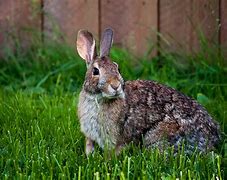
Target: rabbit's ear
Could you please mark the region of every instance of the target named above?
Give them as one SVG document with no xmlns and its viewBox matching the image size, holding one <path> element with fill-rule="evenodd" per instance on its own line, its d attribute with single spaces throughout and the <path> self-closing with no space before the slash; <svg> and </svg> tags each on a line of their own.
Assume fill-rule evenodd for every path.
<svg viewBox="0 0 227 180">
<path fill-rule="evenodd" d="M 113 37 L 113 30 L 109 28 L 105 29 L 105 30 L 103 34 L 100 46 L 100 57 L 109 56 L 111 45 L 112 47 Z"/>
<path fill-rule="evenodd" d="M 94 39 L 92 34 L 86 30 L 81 30 L 78 32 L 77 39 L 77 43 L 76 41 L 78 54 L 80 55 L 81 59 L 82 57 L 86 62 L 88 66 L 94 59 L 97 55 L 96 50 L 95 39 Z"/>
</svg>

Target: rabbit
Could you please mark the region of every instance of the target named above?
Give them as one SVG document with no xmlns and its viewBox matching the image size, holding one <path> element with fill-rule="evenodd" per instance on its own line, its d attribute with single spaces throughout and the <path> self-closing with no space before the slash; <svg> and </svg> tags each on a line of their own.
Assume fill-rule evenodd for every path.
<svg viewBox="0 0 227 180">
<path fill-rule="evenodd" d="M 173 146 L 175 150 L 184 141 L 187 145 L 188 152 L 196 147 L 200 151 L 205 152 L 214 148 L 219 143 L 220 139 L 219 124 L 215 122 L 204 108 L 194 100 L 172 88 L 166 86 L 154 81 L 146 80 L 142 80 L 124 81 L 118 69 L 118 64 L 112 61 L 109 56 L 113 38 L 113 30 L 109 28 L 104 30 L 100 44 L 100 55 L 98 56 L 96 50 L 96 44 L 92 34 L 86 30 L 79 30 L 76 45 L 79 56 L 86 62 L 87 70 L 84 83 L 81 91 L 79 95 L 78 110 L 81 132 L 86 136 L 85 145 L 85 152 L 87 156 L 94 151 L 94 143 L 97 143 L 102 149 L 115 150 L 118 154 L 128 143 L 138 144 L 142 143 L 145 147 L 152 148 L 156 147 L 163 150 L 167 146 Z"/>
</svg>

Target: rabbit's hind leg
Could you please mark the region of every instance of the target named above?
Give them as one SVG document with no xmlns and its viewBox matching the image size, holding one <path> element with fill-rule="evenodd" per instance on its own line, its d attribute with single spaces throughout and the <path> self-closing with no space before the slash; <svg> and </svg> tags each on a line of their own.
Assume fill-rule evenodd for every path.
<svg viewBox="0 0 227 180">
<path fill-rule="evenodd" d="M 167 148 L 169 146 L 173 146 L 171 145 L 177 146 L 177 143 L 180 137 L 181 137 L 179 131 L 180 133 L 180 126 L 174 121 L 167 121 L 169 122 L 161 121 L 163 122 L 159 122 L 158 125 L 146 132 L 146 133 L 143 138 L 143 142 L 146 147 L 159 148 L 157 149 L 163 150 Z"/>
</svg>

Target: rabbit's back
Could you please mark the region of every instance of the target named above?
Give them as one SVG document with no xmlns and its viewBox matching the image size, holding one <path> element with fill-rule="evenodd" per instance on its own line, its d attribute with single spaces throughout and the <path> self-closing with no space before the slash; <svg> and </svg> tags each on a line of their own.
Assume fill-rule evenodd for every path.
<svg viewBox="0 0 227 180">
<path fill-rule="evenodd" d="M 156 145 L 161 147 L 164 139 L 172 145 L 177 145 L 185 139 L 191 144 L 198 144 L 198 146 L 202 151 L 206 146 L 211 148 L 219 141 L 218 126 L 212 119 L 205 109 L 194 100 L 171 88 L 153 81 L 147 81 L 137 80 L 135 81 L 127 81 L 125 84 L 125 95 L 126 99 L 125 108 L 125 116 L 122 128 L 122 133 L 126 142 L 134 141 L 138 142 L 143 137 L 145 145 L 150 146 Z"/>
</svg>

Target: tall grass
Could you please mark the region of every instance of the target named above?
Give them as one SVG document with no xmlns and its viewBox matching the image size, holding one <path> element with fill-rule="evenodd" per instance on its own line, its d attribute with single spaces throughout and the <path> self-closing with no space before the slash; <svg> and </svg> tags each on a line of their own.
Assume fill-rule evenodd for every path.
<svg viewBox="0 0 227 180">
<path fill-rule="evenodd" d="M 124 50 L 114 47 L 110 55 L 119 65 L 122 75 L 126 80 L 139 79 L 146 79 L 155 80 L 177 89 L 199 101 L 220 124 L 224 140 L 217 151 L 204 154 L 197 152 L 187 157 L 182 150 L 175 157 L 171 148 L 162 153 L 155 149 L 150 150 L 129 145 L 118 157 L 114 156 L 110 159 L 107 153 L 96 147 L 96 153 L 87 158 L 84 152 L 84 138 L 81 133 L 76 113 L 77 98 L 83 82 L 86 69 L 85 63 L 77 56 L 73 48 L 60 44 L 45 44 L 39 43 L 34 45 L 26 52 L 17 51 L 8 53 L 0 60 L 0 130 L 1 134 L 0 145 L 0 163 L 1 179 L 42 179 L 139 179 L 224 179 L 224 171 L 226 171 L 226 159 L 225 154 L 227 150 L 226 143 L 227 123 L 227 83 L 226 79 L 227 75 L 226 60 L 220 53 L 214 53 L 214 49 L 205 48 L 195 55 L 188 56 L 184 55 L 163 54 L 152 59 L 147 57 L 135 58 Z"/>
</svg>

